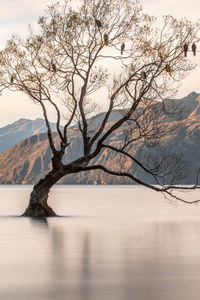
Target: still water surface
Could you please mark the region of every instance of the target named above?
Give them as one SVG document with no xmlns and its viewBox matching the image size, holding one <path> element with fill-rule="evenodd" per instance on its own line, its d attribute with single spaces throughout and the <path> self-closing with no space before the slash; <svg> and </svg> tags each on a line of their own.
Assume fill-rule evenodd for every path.
<svg viewBox="0 0 200 300">
<path fill-rule="evenodd" d="M 130 300 L 193 300 L 200 299 L 200 206 L 187 206 L 182 204 L 176 205 L 167 203 L 161 194 L 139 187 L 121 186 L 58 186 L 53 189 L 50 198 L 50 203 L 58 214 L 64 216 L 37 221 L 27 218 L 18 217 L 25 209 L 31 186 L 0 186 L 0 299 L 5 300 Z M 188 197 L 200 198 L 200 192 L 195 194 L 188 194 Z"/>
</svg>

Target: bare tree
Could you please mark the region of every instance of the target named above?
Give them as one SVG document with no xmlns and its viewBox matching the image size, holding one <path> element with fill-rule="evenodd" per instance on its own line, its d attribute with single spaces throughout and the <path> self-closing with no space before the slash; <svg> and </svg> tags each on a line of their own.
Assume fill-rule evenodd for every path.
<svg viewBox="0 0 200 300">
<path fill-rule="evenodd" d="M 46 123 L 49 142 L 52 153 L 52 170 L 35 185 L 30 196 L 30 201 L 24 215 L 34 217 L 55 215 L 54 211 L 47 204 L 48 195 L 51 187 L 63 177 L 69 174 L 93 170 L 101 170 L 111 175 L 127 177 L 134 182 L 172 196 L 172 186 L 163 186 L 159 180 L 162 172 L 158 171 L 159 167 L 164 168 L 160 161 L 156 166 L 147 167 L 142 160 L 137 160 L 132 153 L 133 146 L 138 140 L 151 146 L 159 143 L 159 138 L 165 134 L 164 118 L 167 116 L 163 99 L 174 94 L 179 82 L 195 67 L 187 57 L 186 47 L 199 41 L 198 33 L 200 27 L 198 23 L 194 24 L 185 19 L 177 20 L 170 16 L 163 17 L 162 27 L 154 18 L 144 13 L 137 1 L 129 0 L 83 0 L 79 8 L 73 9 L 67 0 L 62 5 L 56 4 L 48 7 L 47 14 L 38 21 L 40 31 L 36 35 L 30 27 L 29 34 L 25 40 L 15 35 L 9 40 L 5 49 L 0 53 L 1 75 L 1 88 L 13 91 L 21 91 L 36 103 L 41 106 Z M 159 186 L 151 185 L 123 169 L 114 170 L 103 165 L 95 164 L 95 160 L 105 148 L 129 160 L 155 179 Z M 75 160 L 65 164 L 63 158 L 70 146 L 69 135 L 69 128 L 76 123 L 82 143 L 82 154 L 77 156 Z M 124 143 L 117 147 L 107 143 L 109 137 L 119 128 L 124 132 Z M 49 123 L 49 109 L 55 110 L 59 146 L 57 145 Z M 98 126 L 91 126 L 93 120 L 99 111 L 99 105 L 97 99 L 105 99 L 106 112 L 102 114 Z M 109 123 L 109 118 L 114 109 L 121 110 L 121 116 L 115 122 Z M 176 172 L 176 163 L 173 159 L 173 167 L 170 172 Z M 65 118 L 64 130 L 61 127 L 61 122 L 64 114 Z"/>
</svg>

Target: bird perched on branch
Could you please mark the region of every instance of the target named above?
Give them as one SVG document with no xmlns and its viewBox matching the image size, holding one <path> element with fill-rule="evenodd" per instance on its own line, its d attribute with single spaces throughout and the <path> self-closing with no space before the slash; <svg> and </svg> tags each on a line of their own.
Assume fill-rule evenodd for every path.
<svg viewBox="0 0 200 300">
<path fill-rule="evenodd" d="M 185 42 L 183 49 L 184 47 L 184 54 L 186 58 L 187 56 L 188 48 L 188 44 L 186 43 Z"/>
<path fill-rule="evenodd" d="M 56 74 L 57 69 L 55 64 L 53 62 L 52 67 L 53 70 Z"/>
<path fill-rule="evenodd" d="M 10 83 L 13 84 L 14 80 L 14 76 L 12 75 L 10 79 Z"/>
<path fill-rule="evenodd" d="M 123 52 L 125 48 L 125 45 L 124 42 L 121 46 L 121 55 L 123 55 Z"/>
<path fill-rule="evenodd" d="M 167 72 L 171 74 L 171 70 L 172 72 L 170 65 L 168 63 L 165 68 Z"/>
<path fill-rule="evenodd" d="M 194 57 L 196 54 L 196 49 L 197 47 L 195 43 L 193 43 L 192 46 L 192 50 Z"/>
<path fill-rule="evenodd" d="M 99 29 L 100 28 L 102 27 L 102 24 L 100 20 L 96 19 L 95 18 L 95 23 Z"/>
<path fill-rule="evenodd" d="M 105 45 L 108 45 L 108 34 L 106 32 L 104 35 L 104 41 Z"/>
<path fill-rule="evenodd" d="M 146 72 L 142 71 L 141 72 L 140 74 L 142 79 L 146 79 L 147 77 L 147 76 Z"/>
</svg>

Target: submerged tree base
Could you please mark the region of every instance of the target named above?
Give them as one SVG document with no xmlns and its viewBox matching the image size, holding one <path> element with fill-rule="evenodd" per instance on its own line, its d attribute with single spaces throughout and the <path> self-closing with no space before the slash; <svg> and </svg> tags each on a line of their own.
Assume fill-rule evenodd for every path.
<svg viewBox="0 0 200 300">
<path fill-rule="evenodd" d="M 43 205 L 42 203 L 36 203 L 32 204 L 29 204 L 29 205 L 26 209 L 22 216 L 29 217 L 39 218 L 44 217 L 50 217 L 57 216 L 56 214 L 51 207 L 46 204 L 47 205 Z"/>
<path fill-rule="evenodd" d="M 42 179 L 34 186 L 33 190 L 30 195 L 30 199 L 29 204 L 22 216 L 37 218 L 50 217 L 57 216 L 53 209 L 47 204 L 48 196 L 50 189 L 51 185 L 52 187 L 51 176 L 46 175 L 46 180 Z"/>
</svg>

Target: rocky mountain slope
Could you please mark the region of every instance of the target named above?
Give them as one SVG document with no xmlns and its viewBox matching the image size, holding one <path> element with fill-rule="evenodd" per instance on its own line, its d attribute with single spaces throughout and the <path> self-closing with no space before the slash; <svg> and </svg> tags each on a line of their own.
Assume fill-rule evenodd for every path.
<svg viewBox="0 0 200 300">
<path fill-rule="evenodd" d="M 172 113 L 176 113 L 176 117 L 172 122 L 172 119 L 166 120 L 166 132 L 172 126 L 178 126 L 176 131 L 170 133 L 162 137 L 159 147 L 149 147 L 141 141 L 136 144 L 131 150 L 132 155 L 137 159 L 141 159 L 146 166 L 151 167 L 152 161 L 162 164 L 162 173 L 167 175 L 159 181 L 166 183 L 171 182 L 189 184 L 195 183 L 197 179 L 197 174 L 200 167 L 200 95 L 192 93 L 185 98 L 178 100 L 166 100 L 165 104 L 166 108 Z M 39 133 L 21 141 L 0 154 L 0 184 L 31 184 L 35 183 L 47 173 L 50 168 L 51 160 L 51 152 L 49 148 L 47 137 L 45 133 Z M 117 153 L 112 153 L 109 149 L 105 149 L 98 158 L 95 159 L 94 163 L 100 163 L 115 170 L 123 169 L 124 170 L 130 170 L 141 179 L 146 180 L 152 183 L 156 183 L 154 179 L 151 175 L 147 175 L 140 167 L 138 167 L 129 160 L 121 160 Z M 73 175 L 66 176 L 60 183 L 73 184 L 90 184 L 99 183 L 116 184 L 131 183 L 127 179 L 111 176 L 101 171 L 92 171 Z M 83 152 L 79 132 L 72 128 L 69 132 L 70 138 L 70 145 L 65 160 L 67 163 L 73 160 Z M 121 128 L 109 137 L 108 143 L 117 146 L 121 145 L 125 134 Z M 169 165 L 174 162 L 177 166 L 173 176 L 169 175 Z M 107 126 L 110 126 L 115 118 L 112 118 Z M 118 113 L 115 117 L 119 117 Z"/>
<path fill-rule="evenodd" d="M 32 136 L 36 134 L 42 133 L 47 131 L 45 122 L 42 118 L 38 118 L 34 120 L 24 119 L 23 118 L 15 122 L 4 127 L 0 128 L 0 152 L 2 152 L 6 150 L 14 145 L 20 141 L 24 139 Z M 53 123 L 50 124 L 53 131 L 56 129 L 56 125 Z"/>
</svg>

